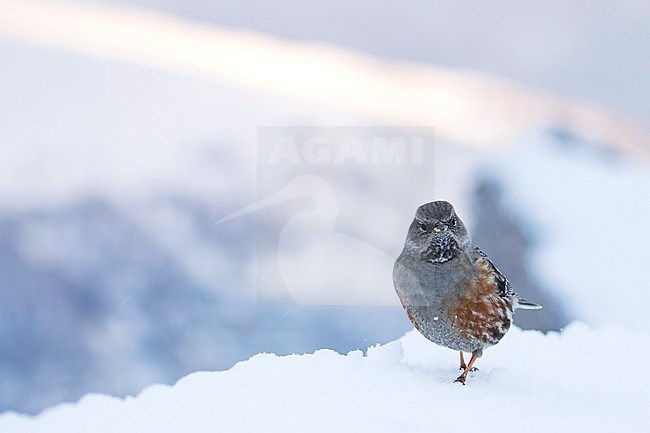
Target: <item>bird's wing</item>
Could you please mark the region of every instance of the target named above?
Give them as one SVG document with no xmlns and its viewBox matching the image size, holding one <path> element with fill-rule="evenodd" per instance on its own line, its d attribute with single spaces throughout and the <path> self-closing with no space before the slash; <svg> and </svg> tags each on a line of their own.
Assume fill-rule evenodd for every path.
<svg viewBox="0 0 650 433">
<path fill-rule="evenodd" d="M 485 263 L 489 271 L 493 276 L 496 282 L 497 287 L 496 291 L 498 295 L 511 301 L 514 308 L 529 309 L 542 309 L 541 305 L 522 299 L 515 293 L 506 277 L 503 274 L 483 251 L 479 247 L 475 247 L 475 261 L 481 260 Z"/>
<path fill-rule="evenodd" d="M 497 287 L 497 293 L 502 297 L 510 299 L 516 295 L 509 282 L 503 274 L 494 264 L 490 259 L 479 247 L 475 247 L 475 260 L 484 260 L 487 264 L 488 271 L 492 274 L 495 280 Z"/>
</svg>

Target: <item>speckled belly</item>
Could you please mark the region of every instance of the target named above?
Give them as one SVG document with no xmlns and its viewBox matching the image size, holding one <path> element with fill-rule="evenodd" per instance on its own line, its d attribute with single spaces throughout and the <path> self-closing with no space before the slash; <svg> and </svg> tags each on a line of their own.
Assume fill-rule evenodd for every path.
<svg viewBox="0 0 650 433">
<path fill-rule="evenodd" d="M 475 337 L 458 327 L 451 321 L 447 318 L 445 313 L 438 308 L 421 306 L 419 307 L 411 307 L 406 309 L 409 318 L 417 330 L 428 339 L 437 344 L 457 351 L 470 352 L 484 348 L 485 344 Z"/>
<path fill-rule="evenodd" d="M 445 303 L 438 307 L 428 306 L 418 306 L 407 308 L 408 316 L 416 328 L 427 338 L 437 344 L 459 351 L 481 353 L 483 348 L 496 344 L 507 332 L 510 326 L 512 317 L 512 307 L 508 301 L 493 293 L 484 293 L 477 296 L 470 293 Z"/>
</svg>

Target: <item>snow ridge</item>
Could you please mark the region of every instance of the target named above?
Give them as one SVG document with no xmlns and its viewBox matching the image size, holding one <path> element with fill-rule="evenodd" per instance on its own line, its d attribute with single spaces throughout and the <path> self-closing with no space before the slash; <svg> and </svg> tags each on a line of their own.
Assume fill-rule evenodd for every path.
<svg viewBox="0 0 650 433">
<path fill-rule="evenodd" d="M 57 406 L 34 418 L 11 414 L 0 416 L 0 431 L 17 433 L 126 432 L 142 433 L 239 431 L 318 432 L 347 431 L 389 432 L 400 431 L 425 432 L 448 430 L 493 432 L 522 431 L 621 431 L 634 428 L 645 410 L 646 391 L 650 383 L 648 375 L 634 376 L 633 363 L 619 355 L 638 347 L 637 360 L 649 356 L 650 337 L 614 326 L 593 329 L 582 323 L 574 323 L 561 332 L 546 334 L 514 328 L 499 345 L 487 351 L 477 364 L 481 371 L 471 374 L 466 387 L 451 382 L 456 375 L 456 353 L 431 344 L 413 330 L 395 342 L 369 349 L 366 354 L 356 350 L 345 355 L 322 349 L 310 355 L 277 356 L 270 354 L 257 355 L 225 372 L 201 372 L 188 375 L 173 386 L 152 385 L 137 396 L 122 399 L 101 395 L 88 395 L 77 403 Z"/>
</svg>

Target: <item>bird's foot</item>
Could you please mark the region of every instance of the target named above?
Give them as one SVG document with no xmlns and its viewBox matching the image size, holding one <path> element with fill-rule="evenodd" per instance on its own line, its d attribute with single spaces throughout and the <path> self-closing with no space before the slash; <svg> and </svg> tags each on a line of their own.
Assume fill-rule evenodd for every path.
<svg viewBox="0 0 650 433">
<path fill-rule="evenodd" d="M 456 383 L 461 383 L 463 385 L 467 384 L 466 383 L 466 377 L 464 374 L 460 376 L 453 382 Z"/>
<path fill-rule="evenodd" d="M 472 367 L 469 371 L 470 372 L 476 372 L 480 370 L 476 367 Z M 465 370 L 466 369 L 466 365 L 461 365 L 459 369 L 461 370 Z"/>
</svg>

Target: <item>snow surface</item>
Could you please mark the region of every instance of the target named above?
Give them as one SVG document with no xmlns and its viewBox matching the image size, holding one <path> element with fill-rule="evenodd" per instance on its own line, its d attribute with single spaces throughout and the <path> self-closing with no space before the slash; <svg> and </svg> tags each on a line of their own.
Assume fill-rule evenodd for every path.
<svg viewBox="0 0 650 433">
<path fill-rule="evenodd" d="M 636 361 L 650 357 L 650 336 L 618 327 L 590 328 L 581 323 L 573 323 L 561 333 L 512 330 L 499 345 L 488 350 L 476 364 L 481 370 L 471 374 L 466 387 L 452 382 L 457 374 L 457 353 L 434 345 L 412 330 L 398 341 L 369 349 L 366 355 L 357 350 L 344 355 L 328 350 L 319 350 L 313 354 L 284 356 L 260 354 L 224 372 L 201 372 L 188 375 L 173 386 L 152 385 L 135 397 L 123 399 L 90 394 L 77 403 L 60 405 L 32 418 L 11 413 L 0 416 L 0 431 L 16 433 L 189 432 L 327 432 L 340 431 L 369 432 L 396 432 L 466 431 L 497 432 L 519 431 L 536 432 L 562 431 L 587 432 L 636 431 L 645 416 L 650 378 L 638 370 Z"/>
</svg>

